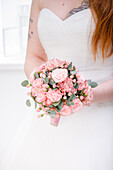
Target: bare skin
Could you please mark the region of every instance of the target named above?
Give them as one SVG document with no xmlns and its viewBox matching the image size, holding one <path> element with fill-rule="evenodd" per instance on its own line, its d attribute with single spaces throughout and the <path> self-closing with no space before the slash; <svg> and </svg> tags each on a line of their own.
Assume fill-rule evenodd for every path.
<svg viewBox="0 0 113 170">
<path fill-rule="evenodd" d="M 31 10 L 29 22 L 28 39 L 26 57 L 24 66 L 24 70 L 27 77 L 29 80 L 29 77 L 32 71 L 37 67 L 44 63 L 48 60 L 48 58 L 42 45 L 39 39 L 37 29 L 37 25 L 38 17 L 40 12 L 43 8 L 47 8 L 54 12 L 60 19 L 64 20 L 72 15 L 76 12 L 82 10 L 85 6 L 83 5 L 87 3 L 87 0 L 32 0 Z M 109 101 L 113 101 L 113 79 L 110 80 L 105 82 L 101 84 L 93 90 L 94 97 L 94 101 L 92 102 L 100 102 Z"/>
</svg>

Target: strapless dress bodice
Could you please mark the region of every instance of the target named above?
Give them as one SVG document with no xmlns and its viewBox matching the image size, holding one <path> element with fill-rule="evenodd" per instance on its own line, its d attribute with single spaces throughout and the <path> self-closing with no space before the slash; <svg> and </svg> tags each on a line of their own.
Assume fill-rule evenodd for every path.
<svg viewBox="0 0 113 170">
<path fill-rule="evenodd" d="M 72 61 L 75 66 L 79 68 L 79 69 L 87 79 L 92 79 L 98 82 L 99 83 L 105 81 L 110 78 L 113 77 L 113 55 L 109 58 L 105 59 L 104 64 L 103 62 L 101 54 L 100 54 L 95 63 L 91 50 L 91 39 L 95 26 L 90 9 L 90 8 L 82 10 L 83 11 L 78 12 L 64 20 L 64 21 L 57 16 L 54 12 L 47 8 L 43 8 L 40 12 L 38 20 L 38 33 L 40 41 L 48 57 L 48 59 L 57 58 L 63 60 Z M 92 20 L 92 26 L 90 25 Z"/>
</svg>

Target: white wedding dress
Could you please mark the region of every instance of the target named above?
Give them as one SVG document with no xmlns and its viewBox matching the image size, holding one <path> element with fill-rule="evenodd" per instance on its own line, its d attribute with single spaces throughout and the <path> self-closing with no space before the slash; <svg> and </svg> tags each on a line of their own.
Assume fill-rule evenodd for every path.
<svg viewBox="0 0 113 170">
<path fill-rule="evenodd" d="M 13 143 L 7 155 L 4 159 L 1 164 L 1 170 L 113 170 L 113 102 L 107 102 L 103 103 L 93 104 L 89 107 L 85 107 L 80 111 L 70 116 L 61 117 L 58 127 L 53 127 L 50 123 L 50 117 L 48 116 L 38 119 L 35 111 L 31 110 L 26 119 L 21 127 L 19 132 L 15 138 Z M 89 38 L 90 26 L 92 17 L 91 12 L 89 8 L 81 11 L 69 17 L 63 21 L 49 9 L 45 8 L 40 11 L 37 28 L 40 40 L 47 54 L 48 59 L 57 58 L 63 60 L 72 61 L 74 65 L 78 67 L 83 74 L 85 78 L 94 80 L 100 83 L 113 78 L 113 55 L 109 58 L 105 59 L 104 64 L 100 55 L 95 63 L 91 51 L 91 38 Z M 93 19 L 92 21 L 92 25 L 91 36 L 93 32 L 95 27 Z"/>
</svg>

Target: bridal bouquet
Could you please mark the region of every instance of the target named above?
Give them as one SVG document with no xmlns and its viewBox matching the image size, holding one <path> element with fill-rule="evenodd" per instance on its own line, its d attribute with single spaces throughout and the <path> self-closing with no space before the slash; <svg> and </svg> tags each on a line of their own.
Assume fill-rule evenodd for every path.
<svg viewBox="0 0 113 170">
<path fill-rule="evenodd" d="M 37 112 L 43 111 L 43 114 L 38 114 L 38 117 L 42 117 L 45 115 L 49 115 L 51 119 L 51 124 L 55 126 L 57 126 L 59 122 L 60 117 L 63 116 L 68 116 L 82 109 L 84 105 L 85 105 L 89 106 L 91 102 L 93 99 L 92 88 L 96 87 L 97 83 L 90 80 L 86 80 L 76 67 L 72 65 L 72 62 L 62 61 L 58 59 L 53 59 L 48 61 L 44 64 L 34 70 L 31 74 L 28 81 L 27 79 L 20 84 L 25 87 L 30 88 L 30 92 L 28 92 L 28 95 L 31 96 L 34 101 Z M 27 106 L 31 106 L 31 103 L 29 99 L 26 102 Z"/>
</svg>

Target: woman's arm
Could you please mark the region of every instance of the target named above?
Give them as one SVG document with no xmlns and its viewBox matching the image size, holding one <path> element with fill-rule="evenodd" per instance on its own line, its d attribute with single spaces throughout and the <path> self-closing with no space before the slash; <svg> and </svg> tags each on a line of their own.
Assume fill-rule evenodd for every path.
<svg viewBox="0 0 113 170">
<path fill-rule="evenodd" d="M 29 24 L 28 38 L 27 47 L 26 57 L 24 65 L 24 70 L 27 77 L 29 80 L 29 77 L 31 73 L 35 68 L 40 66 L 42 64 L 47 61 L 47 56 L 41 44 L 38 36 L 37 25 L 38 18 L 41 7 L 40 2 L 40 0 L 32 0 L 31 10 Z"/>
<path fill-rule="evenodd" d="M 98 85 L 97 87 L 93 89 L 94 101 L 92 102 L 96 103 L 100 102 L 113 101 L 113 79 L 111 79 L 107 81 Z"/>
</svg>

